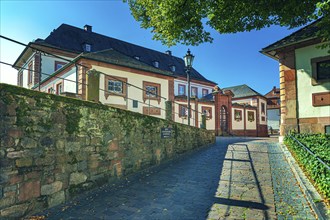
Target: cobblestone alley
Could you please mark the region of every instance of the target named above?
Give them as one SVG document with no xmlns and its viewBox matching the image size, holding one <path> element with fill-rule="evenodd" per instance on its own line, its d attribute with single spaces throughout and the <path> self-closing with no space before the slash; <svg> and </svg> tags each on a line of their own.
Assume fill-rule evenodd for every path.
<svg viewBox="0 0 330 220">
<path fill-rule="evenodd" d="M 80 196 L 70 202 L 45 211 L 34 216 L 44 216 L 48 219 L 188 219 L 315 219 L 315 218 L 292 173 L 275 138 L 217 138 L 217 145 L 201 149 L 155 168 L 150 169 L 130 177 L 118 184 L 105 186 Z"/>
</svg>

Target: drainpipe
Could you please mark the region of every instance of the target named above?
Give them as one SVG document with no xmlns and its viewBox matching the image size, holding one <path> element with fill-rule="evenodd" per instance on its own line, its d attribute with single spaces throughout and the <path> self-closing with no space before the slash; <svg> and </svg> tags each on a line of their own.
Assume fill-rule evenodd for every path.
<svg viewBox="0 0 330 220">
<path fill-rule="evenodd" d="M 79 65 L 75 64 L 76 72 L 76 96 L 78 96 L 79 85 L 78 84 L 78 66 Z"/>
<path fill-rule="evenodd" d="M 295 82 L 296 92 L 295 96 L 296 98 L 296 110 L 297 126 L 297 132 L 300 133 L 300 124 L 299 120 L 300 122 L 299 117 L 300 119 L 299 114 L 299 109 L 298 94 L 298 88 L 297 71 L 295 67 Z M 296 68 L 295 58 L 294 60 L 294 65 Z"/>
</svg>

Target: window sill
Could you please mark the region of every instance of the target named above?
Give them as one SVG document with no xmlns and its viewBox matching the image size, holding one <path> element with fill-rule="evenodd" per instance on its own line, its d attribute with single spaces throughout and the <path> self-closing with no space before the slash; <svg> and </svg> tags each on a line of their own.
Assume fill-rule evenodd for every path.
<svg viewBox="0 0 330 220">
<path fill-rule="evenodd" d="M 126 94 L 121 93 L 117 93 L 106 91 L 104 93 L 106 99 L 110 96 L 117 96 L 121 97 L 126 98 Z"/>
</svg>

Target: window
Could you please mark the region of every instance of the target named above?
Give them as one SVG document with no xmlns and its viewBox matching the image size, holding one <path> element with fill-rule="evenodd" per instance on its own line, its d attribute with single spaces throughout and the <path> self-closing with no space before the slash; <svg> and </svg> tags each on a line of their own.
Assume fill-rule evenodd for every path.
<svg viewBox="0 0 330 220">
<path fill-rule="evenodd" d="M 138 101 L 137 100 L 133 100 L 133 108 L 138 108 Z"/>
<path fill-rule="evenodd" d="M 65 62 L 55 61 L 54 70 L 56 71 L 61 68 L 66 64 Z"/>
<path fill-rule="evenodd" d="M 151 86 L 149 85 L 145 87 L 146 91 L 146 95 L 147 97 L 151 97 L 156 98 L 158 95 L 157 90 L 157 86 Z"/>
<path fill-rule="evenodd" d="M 28 84 L 32 84 L 33 78 L 33 70 L 32 63 L 33 62 L 29 63 L 28 68 Z"/>
<path fill-rule="evenodd" d="M 263 103 L 261 103 L 261 113 L 265 114 L 265 104 Z"/>
<path fill-rule="evenodd" d="M 48 88 L 47 92 L 51 94 L 53 94 L 54 91 L 53 87 L 49 87 L 51 88 Z"/>
<path fill-rule="evenodd" d="M 154 61 L 153 64 L 154 67 L 159 68 L 159 62 L 158 61 Z"/>
<path fill-rule="evenodd" d="M 143 87 L 145 91 L 143 91 L 143 98 L 145 102 L 147 100 L 145 99 L 158 100 L 158 104 L 160 102 L 161 98 L 160 96 L 161 92 L 160 90 L 161 88 L 160 84 L 148 82 L 144 81 L 143 83 Z"/>
<path fill-rule="evenodd" d="M 179 117 L 181 117 L 186 118 L 188 115 L 188 110 L 187 105 L 181 105 L 180 103 L 179 108 Z M 191 110 L 190 112 L 190 119 L 191 117 Z"/>
<path fill-rule="evenodd" d="M 317 79 L 319 80 L 330 79 L 330 60 L 326 60 L 328 61 L 318 62 L 317 65 Z"/>
<path fill-rule="evenodd" d="M 138 56 L 133 57 L 137 60 L 140 60 L 140 57 Z"/>
<path fill-rule="evenodd" d="M 327 56 L 323 57 L 315 58 L 311 60 L 312 68 L 312 84 L 315 85 L 329 80 L 330 78 L 330 56 Z"/>
<path fill-rule="evenodd" d="M 254 112 L 252 111 L 247 111 L 248 119 L 249 122 L 253 122 L 255 119 Z"/>
<path fill-rule="evenodd" d="M 325 128 L 325 132 L 326 134 L 330 134 L 330 125 L 326 125 Z"/>
<path fill-rule="evenodd" d="M 59 95 L 63 92 L 63 88 L 62 83 L 60 83 L 56 85 L 56 94 Z"/>
<path fill-rule="evenodd" d="M 172 66 L 171 64 L 170 69 L 172 72 L 175 72 L 176 68 L 173 64 Z"/>
<path fill-rule="evenodd" d="M 186 85 L 180 84 L 178 86 L 178 95 L 186 95 Z"/>
<path fill-rule="evenodd" d="M 91 52 L 91 44 L 85 43 L 84 42 L 83 48 L 85 52 Z"/>
<path fill-rule="evenodd" d="M 237 121 L 241 121 L 242 119 L 242 110 L 234 110 L 234 119 Z"/>
<path fill-rule="evenodd" d="M 106 91 L 104 93 L 106 100 L 110 95 L 113 96 L 121 96 L 126 97 L 126 91 L 127 87 L 126 82 L 127 84 L 127 78 L 118 77 L 114 77 L 107 75 L 105 77 L 104 83 L 104 87 Z"/>
<path fill-rule="evenodd" d="M 196 87 L 191 87 L 191 96 L 194 97 L 198 97 L 198 88 Z"/>
<path fill-rule="evenodd" d="M 206 116 L 206 119 L 212 119 L 212 107 L 202 106 L 202 110 L 203 114 L 207 115 Z"/>
<path fill-rule="evenodd" d="M 202 89 L 202 95 L 203 97 L 207 95 L 208 95 L 208 89 Z"/>
<path fill-rule="evenodd" d="M 118 93 L 122 94 L 123 92 L 123 82 L 115 80 L 108 80 L 108 91 L 114 93 Z"/>
</svg>

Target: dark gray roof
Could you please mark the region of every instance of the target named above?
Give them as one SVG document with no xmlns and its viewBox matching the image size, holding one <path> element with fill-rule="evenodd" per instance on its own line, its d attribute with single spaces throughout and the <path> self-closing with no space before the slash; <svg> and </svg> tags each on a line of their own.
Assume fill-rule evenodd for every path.
<svg viewBox="0 0 330 220">
<path fill-rule="evenodd" d="M 251 88 L 245 84 L 242 84 L 244 85 L 240 85 L 231 87 L 224 88 L 222 89 L 223 91 L 230 90 L 233 92 L 234 96 L 233 98 L 240 98 L 254 96 L 260 96 L 265 97 L 259 93 Z"/>
<path fill-rule="evenodd" d="M 206 95 L 199 100 L 201 101 L 214 101 L 214 95 L 211 93 L 210 93 Z"/>
<path fill-rule="evenodd" d="M 247 104 L 233 103 L 232 106 L 235 107 L 245 107 L 252 108 L 256 108 L 258 107 Z"/>
<path fill-rule="evenodd" d="M 274 56 L 272 52 L 285 47 L 295 44 L 303 42 L 309 40 L 318 38 L 317 33 L 320 29 L 319 30 L 318 24 L 321 19 L 318 19 L 310 24 L 298 30 L 286 37 L 262 49 L 260 52 L 267 55 Z"/>
<path fill-rule="evenodd" d="M 141 62 L 153 67 L 153 62 L 158 60 L 159 64 L 158 68 L 164 71 L 171 71 L 170 66 L 174 65 L 176 69 L 173 73 L 174 76 L 179 76 L 186 77 L 185 67 L 183 59 L 157 51 L 116 39 L 93 32 L 86 31 L 82 29 L 72 26 L 66 24 L 62 24 L 56 29 L 44 40 L 39 39 L 35 41 L 35 43 L 45 45 L 50 45 L 53 47 L 77 53 L 85 52 L 84 51 L 83 47 L 86 43 L 91 45 L 92 52 L 103 51 L 103 50 L 112 49 L 132 58 L 139 57 Z M 217 84 L 207 79 L 194 69 L 191 69 L 191 78 L 197 80 L 203 81 L 215 84 Z"/>
<path fill-rule="evenodd" d="M 131 67 L 137 69 L 148 71 L 169 76 L 173 76 L 173 73 L 169 71 L 165 71 L 146 64 L 137 60 L 136 59 L 125 55 L 119 52 L 112 49 L 109 49 L 101 51 L 81 54 L 80 57 L 103 62 L 118 65 L 127 67 Z"/>
</svg>

